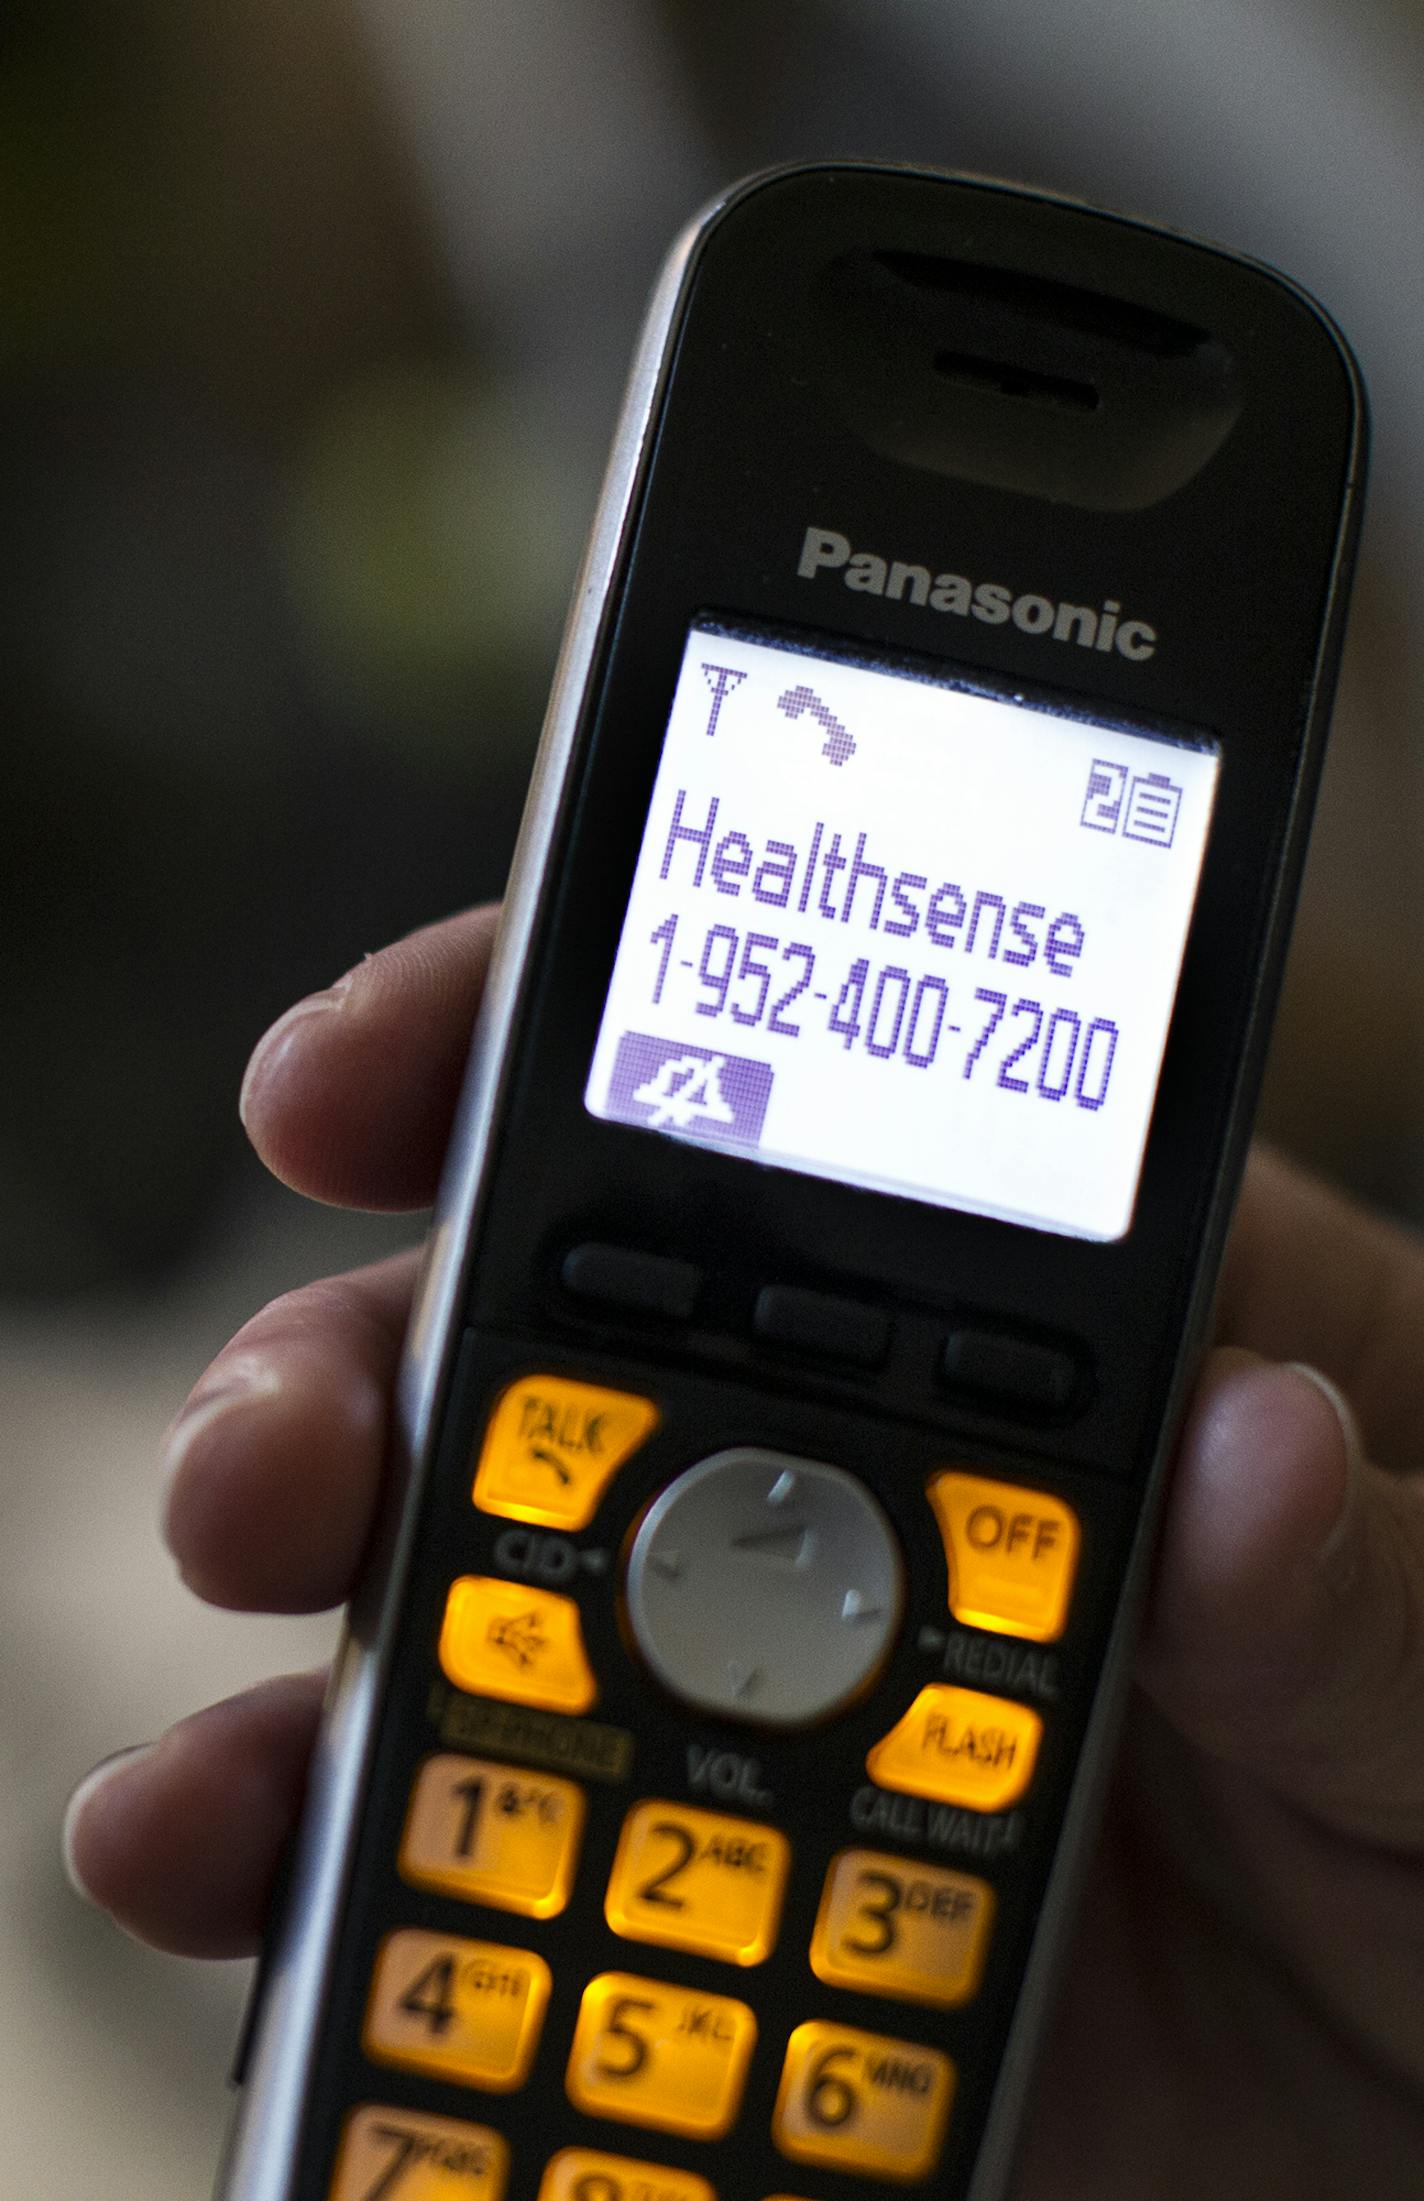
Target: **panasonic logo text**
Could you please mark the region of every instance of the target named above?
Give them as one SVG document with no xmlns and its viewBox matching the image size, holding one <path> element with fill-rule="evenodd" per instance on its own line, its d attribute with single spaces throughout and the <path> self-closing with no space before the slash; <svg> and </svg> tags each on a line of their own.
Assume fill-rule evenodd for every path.
<svg viewBox="0 0 1424 2201">
<path fill-rule="evenodd" d="M 887 560 L 874 552 L 854 551 L 848 538 L 835 530 L 807 527 L 796 572 L 809 581 L 823 573 L 839 572 L 845 587 L 993 625 L 1011 623 L 1023 633 L 1102 652 L 1115 651 L 1129 661 L 1141 662 L 1155 654 L 1157 630 L 1141 619 L 1122 619 L 1120 604 L 1110 598 L 1097 607 L 1052 600 L 990 582 L 976 583 L 954 572 L 933 573 L 924 565 Z"/>
</svg>

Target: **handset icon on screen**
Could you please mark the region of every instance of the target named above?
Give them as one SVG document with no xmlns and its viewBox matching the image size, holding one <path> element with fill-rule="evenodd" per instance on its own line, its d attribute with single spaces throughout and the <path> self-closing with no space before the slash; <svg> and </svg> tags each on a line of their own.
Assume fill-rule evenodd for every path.
<svg viewBox="0 0 1424 2201">
<path fill-rule="evenodd" d="M 823 729 L 826 735 L 822 750 L 835 766 L 842 766 L 856 750 L 857 745 L 853 736 L 808 685 L 797 685 L 783 692 L 778 699 L 778 706 L 790 719 L 795 720 L 809 713 Z"/>
</svg>

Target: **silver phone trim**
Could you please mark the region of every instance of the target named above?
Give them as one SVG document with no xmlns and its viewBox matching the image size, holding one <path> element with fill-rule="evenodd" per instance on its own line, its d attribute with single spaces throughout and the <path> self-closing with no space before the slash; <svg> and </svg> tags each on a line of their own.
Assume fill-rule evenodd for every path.
<svg viewBox="0 0 1424 2201">
<path fill-rule="evenodd" d="M 705 234 L 739 190 L 723 194 L 686 228 L 668 255 L 650 300 L 563 639 L 441 1186 L 396 1391 L 385 1548 L 359 1593 L 334 1663 L 282 1920 L 267 1958 L 247 2077 L 215 2193 L 224 2201 L 290 2201 L 316 2039 L 358 1822 L 359 1801 L 398 1617 L 399 1597 L 444 1391 L 460 1337 L 455 1317 L 483 1192 L 491 1130 L 498 1108 L 545 866 L 559 820 L 586 686 L 599 644 L 610 584 L 627 535 L 672 337 Z"/>
</svg>

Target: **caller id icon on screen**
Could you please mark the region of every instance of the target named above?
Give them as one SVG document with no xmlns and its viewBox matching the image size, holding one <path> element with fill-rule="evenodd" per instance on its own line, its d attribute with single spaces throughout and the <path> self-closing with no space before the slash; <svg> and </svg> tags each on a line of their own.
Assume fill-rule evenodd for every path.
<svg viewBox="0 0 1424 2201">
<path fill-rule="evenodd" d="M 595 1115 L 799 1171 L 1088 1238 L 1119 1238 L 1129 1225 L 1210 822 L 1219 760 L 1213 745 L 1072 716 L 962 683 L 698 625 L 686 645 L 584 1100 Z"/>
</svg>

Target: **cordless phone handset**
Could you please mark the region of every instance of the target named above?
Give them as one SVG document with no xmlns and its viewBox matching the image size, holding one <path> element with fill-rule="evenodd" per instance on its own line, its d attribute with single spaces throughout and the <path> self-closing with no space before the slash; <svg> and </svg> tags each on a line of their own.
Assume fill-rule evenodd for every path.
<svg viewBox="0 0 1424 2201">
<path fill-rule="evenodd" d="M 908 169 L 809 165 L 742 185 L 684 238 L 655 297 L 556 685 L 403 1375 L 392 1503 L 337 1672 L 286 1907 L 269 1951 L 224 2191 L 229 2201 L 735 2201 L 912 2184 L 952 2201 L 1000 2196 L 1118 1718 L 1153 1524 L 1244 1154 L 1324 742 L 1359 511 L 1363 402 L 1349 353 L 1317 308 L 1279 277 L 1224 253 L 1040 195 Z"/>
</svg>

